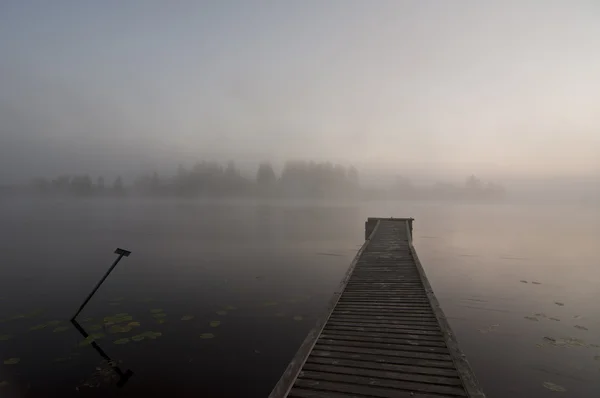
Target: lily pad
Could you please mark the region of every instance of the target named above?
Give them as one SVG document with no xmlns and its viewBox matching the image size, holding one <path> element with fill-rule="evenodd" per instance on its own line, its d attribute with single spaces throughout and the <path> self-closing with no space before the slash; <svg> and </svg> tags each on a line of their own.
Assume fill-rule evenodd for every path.
<svg viewBox="0 0 600 398">
<path fill-rule="evenodd" d="M 164 313 L 156 313 L 152 315 L 155 318 L 162 318 L 166 317 L 166 314 Z"/>
<path fill-rule="evenodd" d="M 61 323 L 61 321 L 57 320 L 52 320 L 54 321 L 50 321 L 45 324 L 48 326 L 55 326 Z"/>
<path fill-rule="evenodd" d="M 162 336 L 162 333 L 160 332 L 148 331 L 137 336 L 142 336 L 149 339 L 155 339 Z"/>
<path fill-rule="evenodd" d="M 579 325 L 575 325 L 574 327 L 578 329 L 587 331 L 588 329 L 587 327 Z"/>
<path fill-rule="evenodd" d="M 4 360 L 4 364 L 7 365 L 14 365 L 19 363 L 20 362 L 20 358 L 11 358 Z"/>
<path fill-rule="evenodd" d="M 221 322 L 219 321 L 212 321 L 208 324 L 212 327 L 216 327 L 220 326 Z"/>
<path fill-rule="evenodd" d="M 553 302 L 557 305 L 560 306 L 564 306 L 564 303 L 560 302 Z"/>
<path fill-rule="evenodd" d="M 482 329 L 479 329 L 480 332 L 484 334 L 495 331 L 499 324 L 494 324 Z"/>
<path fill-rule="evenodd" d="M 167 322 L 166 319 L 162 318 L 160 318 L 156 320 L 158 322 L 156 323 L 163 324 Z"/>
<path fill-rule="evenodd" d="M 262 304 L 265 306 L 276 306 L 277 304 L 278 303 L 273 301 L 269 301 Z"/>
<path fill-rule="evenodd" d="M 151 309 L 150 312 L 153 313 L 160 313 L 165 312 L 161 309 Z"/>
<path fill-rule="evenodd" d="M 557 347 L 579 347 L 587 345 L 583 340 L 575 338 L 571 338 L 571 337 L 555 339 L 551 337 L 545 336 L 544 339 L 547 344 Z"/>
<path fill-rule="evenodd" d="M 541 385 L 546 388 L 552 391 L 560 392 L 564 392 L 567 391 L 566 388 L 551 382 L 545 382 Z"/>
<path fill-rule="evenodd" d="M 67 331 L 70 328 L 67 326 L 60 326 L 56 328 L 52 331 L 56 333 L 61 332 Z"/>
<path fill-rule="evenodd" d="M 540 285 L 541 283 L 536 281 L 532 281 L 531 283 L 536 285 Z"/>
<path fill-rule="evenodd" d="M 525 280 L 522 280 L 519 282 L 524 283 L 529 283 Z"/>
<path fill-rule="evenodd" d="M 193 319 L 194 317 L 194 315 L 185 315 L 180 319 L 183 321 L 188 321 Z"/>
<path fill-rule="evenodd" d="M 133 320 L 133 317 L 129 315 L 118 314 L 113 316 L 108 316 L 104 318 L 104 323 L 108 325 L 116 324 L 118 323 L 129 322 Z"/>
<path fill-rule="evenodd" d="M 87 337 L 78 344 L 81 347 L 87 346 L 91 344 L 93 342 L 104 337 L 105 337 L 105 335 L 101 333 L 96 333 L 92 334 Z"/>
<path fill-rule="evenodd" d="M 548 319 L 552 320 L 553 321 L 560 321 L 560 319 L 555 317 L 549 317 Z"/>
<path fill-rule="evenodd" d="M 87 331 L 97 331 L 102 329 L 103 327 L 100 325 L 91 325 L 87 327 L 86 326 Z"/>
<path fill-rule="evenodd" d="M 139 342 L 145 339 L 145 336 L 141 334 L 140 335 L 136 335 L 131 337 L 131 340 L 137 342 Z"/>
<path fill-rule="evenodd" d="M 533 316 L 526 316 L 523 318 L 533 321 L 539 321 L 539 319 L 537 317 Z"/>
<path fill-rule="evenodd" d="M 135 322 L 131 322 L 127 324 L 127 326 L 132 327 L 137 327 L 141 326 L 140 322 L 134 321 Z"/>
<path fill-rule="evenodd" d="M 130 339 L 128 338 L 124 338 L 120 339 L 116 340 L 115 339 L 114 344 L 120 344 L 118 345 L 126 344 L 130 342 Z"/>
<path fill-rule="evenodd" d="M 227 311 L 221 310 L 220 311 L 216 311 L 216 315 L 217 314 L 222 316 L 227 315 Z"/>
<path fill-rule="evenodd" d="M 151 298 L 145 297 L 147 298 L 142 298 L 136 299 L 137 302 L 144 303 L 152 302 L 154 300 Z"/>
<path fill-rule="evenodd" d="M 200 338 L 203 339 L 211 339 L 215 337 L 215 335 L 211 333 L 204 333 L 200 335 Z"/>
<path fill-rule="evenodd" d="M 6 334 L 5 334 L 4 335 L 0 335 L 0 341 L 5 341 L 10 339 L 14 336 Z"/>
<path fill-rule="evenodd" d="M 29 329 L 31 331 L 41 330 L 47 327 L 49 325 L 45 324 L 39 324 L 34 326 Z"/>
<path fill-rule="evenodd" d="M 132 328 L 131 326 L 123 325 L 113 325 L 109 330 L 110 333 L 124 333 L 128 332 L 132 330 Z"/>
<path fill-rule="evenodd" d="M 298 321 L 302 321 L 303 319 L 303 317 L 299 315 L 297 315 L 293 317 L 293 320 Z"/>
</svg>

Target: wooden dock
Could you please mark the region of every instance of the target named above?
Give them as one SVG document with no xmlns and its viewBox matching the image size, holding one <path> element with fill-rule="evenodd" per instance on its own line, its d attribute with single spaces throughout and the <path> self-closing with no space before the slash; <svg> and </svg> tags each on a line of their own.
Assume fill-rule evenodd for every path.
<svg viewBox="0 0 600 398">
<path fill-rule="evenodd" d="M 328 310 L 309 334 L 270 395 L 270 398 L 291 397 L 337 398 L 354 397 L 409 398 L 484 397 L 469 365 L 461 351 L 431 288 L 412 244 L 412 219 L 397 219 L 369 218 L 365 225 L 365 242 L 357 254 L 339 288 L 335 293 Z"/>
</svg>

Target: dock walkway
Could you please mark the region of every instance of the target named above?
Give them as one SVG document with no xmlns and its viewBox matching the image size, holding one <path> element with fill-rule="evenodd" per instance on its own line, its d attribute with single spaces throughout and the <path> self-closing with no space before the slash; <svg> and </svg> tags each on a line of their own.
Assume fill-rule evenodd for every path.
<svg viewBox="0 0 600 398">
<path fill-rule="evenodd" d="M 291 397 L 340 398 L 355 397 L 406 398 L 484 397 L 469 365 L 459 348 L 422 268 L 412 244 L 412 219 L 391 219 L 369 218 L 365 225 L 366 240 L 351 265 L 326 314 L 309 334 L 270 395 L 270 398 Z"/>
</svg>

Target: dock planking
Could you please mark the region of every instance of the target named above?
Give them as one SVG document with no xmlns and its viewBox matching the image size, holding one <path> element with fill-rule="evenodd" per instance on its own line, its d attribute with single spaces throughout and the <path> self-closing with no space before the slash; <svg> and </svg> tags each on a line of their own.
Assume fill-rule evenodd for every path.
<svg viewBox="0 0 600 398">
<path fill-rule="evenodd" d="M 430 398 L 459 397 L 485 397 L 465 357 L 462 353 L 427 279 L 412 243 L 412 218 L 369 218 L 365 224 L 365 242 L 358 252 L 340 286 L 334 294 L 327 312 L 310 332 L 271 393 L 269 398 L 294 397 L 334 398 L 363 397 L 395 398 L 410 397 Z"/>
</svg>

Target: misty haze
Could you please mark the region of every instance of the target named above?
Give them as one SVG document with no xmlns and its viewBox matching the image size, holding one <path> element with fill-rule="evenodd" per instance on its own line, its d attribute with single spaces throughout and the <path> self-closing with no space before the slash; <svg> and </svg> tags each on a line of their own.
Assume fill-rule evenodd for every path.
<svg viewBox="0 0 600 398">
<path fill-rule="evenodd" d="M 369 241 L 368 217 L 414 218 L 410 239 L 453 333 L 487 397 L 600 396 L 600 5 L 595 1 L 310 1 L 35 1 L 4 0 L 0 10 L 0 397 L 210 396 L 223 397 L 268 397 L 317 321 L 328 314 L 330 302 Z M 305 396 L 338 396 L 337 379 L 387 362 L 387 377 L 370 376 L 382 397 L 414 393 L 394 378 L 400 362 L 348 357 L 341 377 L 323 358 L 310 365 L 326 374 L 323 384 L 304 389 Z M 416 348 L 416 358 L 433 366 L 435 378 L 422 369 L 413 376 L 441 397 L 463 382 L 446 371 Z M 73 322 L 68 321 L 116 259 L 115 248 L 129 250 Z M 337 333 L 360 348 L 360 335 L 342 331 Z M 355 396 L 372 396 L 358 389 Z"/>
</svg>

